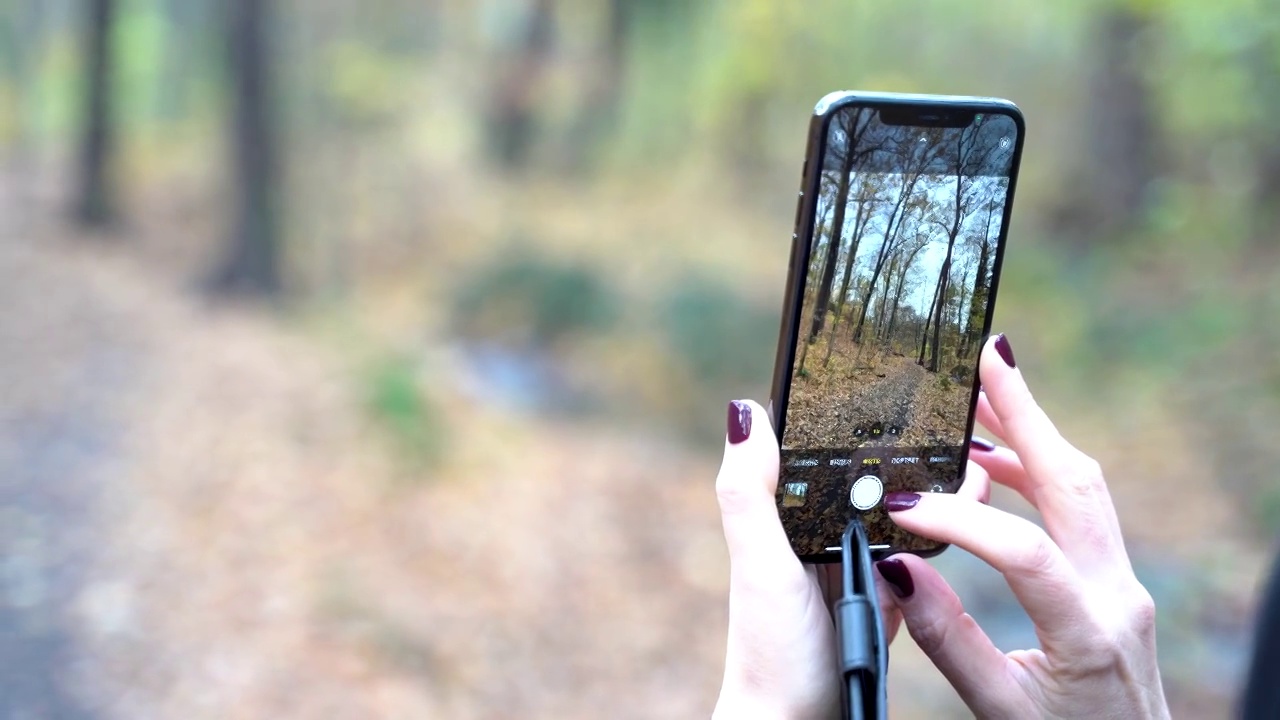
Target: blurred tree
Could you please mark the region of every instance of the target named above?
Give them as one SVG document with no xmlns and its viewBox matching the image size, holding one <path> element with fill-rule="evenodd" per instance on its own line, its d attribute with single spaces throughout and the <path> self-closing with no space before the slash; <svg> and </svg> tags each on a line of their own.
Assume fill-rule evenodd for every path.
<svg viewBox="0 0 1280 720">
<path fill-rule="evenodd" d="M 925 170 L 934 159 L 937 144 L 936 139 L 925 143 L 899 141 L 897 152 L 903 153 L 900 158 L 902 172 L 898 177 L 900 184 L 895 203 L 887 218 L 880 247 L 873 259 L 868 285 L 862 297 L 859 318 L 852 337 L 854 343 L 861 343 L 866 319 L 874 291 L 887 261 L 894 253 L 899 235 L 906 216 L 917 210 L 924 213 L 927 197 L 916 197 L 916 187 Z M 929 131 L 935 135 L 937 131 Z"/>
<path fill-rule="evenodd" d="M 955 188 L 951 207 L 934 221 L 947 235 L 947 249 L 939 274 L 938 289 L 935 299 L 936 305 L 933 312 L 933 341 L 928 368 L 929 372 L 938 372 L 940 368 L 941 339 L 946 315 L 944 311 L 952 286 L 952 261 L 956 241 L 965 221 L 975 207 L 981 207 L 981 203 L 990 199 L 990 190 L 982 197 L 984 188 L 977 184 L 975 170 L 983 166 L 995 148 L 994 142 L 981 142 L 975 126 L 972 133 L 967 129 L 958 133 L 956 151 L 954 156 Z M 925 353 L 922 345 L 921 356 Z"/>
<path fill-rule="evenodd" d="M 39 171 L 36 111 L 39 98 L 39 86 L 36 69 L 44 46 L 47 8 L 35 0 L 11 4 L 0 8 L 0 75 L 4 80 L 0 85 L 0 145 L 9 144 L 11 161 L 16 177 L 22 177 L 26 181 L 13 191 L 19 194 L 33 193 L 38 184 Z M 17 196 L 12 208 L 14 225 L 23 226 L 39 207 L 28 198 Z M 7 98 L 4 92 L 5 85 L 11 89 Z"/>
<path fill-rule="evenodd" d="M 161 66 L 158 93 L 158 113 L 161 119 L 169 121 L 185 117 L 189 98 L 188 85 L 193 68 L 201 26 L 207 18 L 208 8 L 205 0 L 164 0 L 163 7 L 166 24 L 163 61 Z"/>
<path fill-rule="evenodd" d="M 494 76 L 494 83 L 490 91 L 486 120 L 489 150 L 494 160 L 505 169 L 517 169 L 526 166 L 536 135 L 536 116 L 537 104 L 555 47 L 555 0 L 534 0 L 518 31 L 501 41 L 506 46 L 500 49 L 499 69 Z"/>
<path fill-rule="evenodd" d="M 114 63 L 112 38 L 116 7 L 115 0 L 87 0 L 84 26 L 86 55 L 85 60 L 86 91 L 80 152 L 79 188 L 74 215 L 81 224 L 91 227 L 101 227 L 110 224 L 116 213 L 112 191 L 110 174 L 114 143 L 112 95 L 114 79 Z"/>
<path fill-rule="evenodd" d="M 863 119 L 864 111 L 860 109 L 854 114 L 843 113 L 837 121 L 843 145 L 833 139 L 831 144 L 838 156 L 830 160 L 837 169 L 837 188 L 834 205 L 834 214 L 822 276 L 818 288 L 811 326 L 806 342 L 810 344 L 814 342 L 824 326 L 837 264 L 844 237 L 845 216 L 849 201 L 852 169 L 856 161 L 862 154 L 858 150 L 862 138 L 870 124 L 870 117 Z"/>
<path fill-rule="evenodd" d="M 1053 224 L 1066 242 L 1079 253 L 1086 252 L 1095 242 L 1119 236 L 1141 221 L 1149 184 L 1158 176 L 1159 122 L 1153 90 L 1145 75 L 1150 53 L 1149 44 L 1156 28 L 1154 3 L 1124 1 L 1107 5 L 1095 18 L 1093 64 L 1087 83 L 1082 163 L 1061 207 L 1056 211 Z"/>
<path fill-rule="evenodd" d="M 974 287 L 970 299 L 966 329 L 961 339 L 957 355 L 961 359 L 966 358 L 972 349 L 978 347 L 989 293 L 990 269 L 993 246 L 991 235 L 991 225 L 995 210 L 1003 208 L 1003 198 L 1007 190 L 1007 181 L 1001 181 L 978 210 L 986 209 L 986 218 L 984 228 L 981 234 L 974 237 L 973 241 L 978 247 L 979 252 L 975 273 Z"/>
<path fill-rule="evenodd" d="M 271 0 L 229 0 L 227 5 L 230 96 L 233 115 L 232 162 L 232 190 L 235 207 L 228 255 L 211 277 L 211 287 L 216 293 L 275 296 L 282 289 L 279 267 L 277 149 L 274 127 L 272 69 L 269 53 Z"/>
<path fill-rule="evenodd" d="M 1256 42 L 1249 48 L 1245 63 L 1252 81 L 1254 95 L 1259 108 L 1259 117 L 1264 130 L 1260 133 L 1255 129 L 1256 164 L 1255 197 L 1256 209 L 1251 237 L 1252 250 L 1274 253 L 1280 233 L 1280 143 L 1276 139 L 1273 124 L 1280 115 L 1280 22 L 1273 21 L 1268 32 L 1262 32 Z"/>
<path fill-rule="evenodd" d="M 915 261 L 923 249 L 931 243 L 931 237 L 926 233 L 922 233 L 917 230 L 914 239 L 904 246 L 900 251 L 902 258 L 898 265 L 892 302 L 887 325 L 884 334 L 886 340 L 892 341 L 895 326 L 908 275 L 912 269 Z"/>
<path fill-rule="evenodd" d="M 572 123 L 567 164 L 572 171 L 584 170 L 596 158 L 618 123 L 621 104 L 626 91 L 627 62 L 634 29 L 634 18 L 641 4 L 638 0 L 608 0 L 607 15 L 602 40 L 596 53 L 597 60 L 589 77 L 582 106 Z"/>
</svg>

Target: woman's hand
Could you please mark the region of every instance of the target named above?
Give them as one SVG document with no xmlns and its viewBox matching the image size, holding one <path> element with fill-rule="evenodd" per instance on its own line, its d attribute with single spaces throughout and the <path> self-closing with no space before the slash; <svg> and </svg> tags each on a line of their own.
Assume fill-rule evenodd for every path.
<svg viewBox="0 0 1280 720">
<path fill-rule="evenodd" d="M 1006 339 L 999 335 L 985 346 L 979 368 L 985 392 L 978 409 L 978 420 L 1010 449 L 975 440 L 970 455 L 970 475 L 975 463 L 996 482 L 1015 489 L 1042 514 L 1044 529 L 1027 520 L 959 495 L 892 493 L 884 500 L 893 520 L 907 530 L 966 549 L 1000 571 L 1034 623 L 1041 648 L 1001 653 L 963 608 L 955 593 L 932 567 L 919 557 L 901 554 L 877 563 L 881 574 L 899 589 L 895 601 L 911 635 L 977 716 L 985 718 L 1169 718 L 1157 664 L 1154 602 L 1133 573 L 1109 493 L 1098 464 L 1066 441 L 1035 402 L 1023 380 Z"/>
<path fill-rule="evenodd" d="M 725 454 L 716 485 L 731 565 L 729 628 L 724 680 L 715 712 L 716 718 L 839 718 L 840 678 L 836 664 L 834 630 L 829 605 L 835 598 L 824 593 L 827 587 L 838 593 L 840 565 L 803 566 L 791 548 L 780 521 L 775 499 L 779 470 L 779 448 L 766 411 L 753 401 L 735 401 L 729 405 Z M 886 584 L 877 582 L 888 637 L 891 641 L 901 619 Z M 985 501 L 989 488 L 985 472 L 974 472 L 958 494 L 972 502 Z"/>
</svg>

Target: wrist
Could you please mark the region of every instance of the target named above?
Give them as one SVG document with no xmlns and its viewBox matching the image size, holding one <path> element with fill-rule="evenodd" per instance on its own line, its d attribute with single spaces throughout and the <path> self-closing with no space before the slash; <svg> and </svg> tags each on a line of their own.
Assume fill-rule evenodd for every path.
<svg viewBox="0 0 1280 720">
<path fill-rule="evenodd" d="M 745 693 L 722 690 L 711 715 L 712 720 L 838 720 L 840 714 L 837 707 L 833 713 L 781 703 L 778 698 L 763 697 Z"/>
</svg>

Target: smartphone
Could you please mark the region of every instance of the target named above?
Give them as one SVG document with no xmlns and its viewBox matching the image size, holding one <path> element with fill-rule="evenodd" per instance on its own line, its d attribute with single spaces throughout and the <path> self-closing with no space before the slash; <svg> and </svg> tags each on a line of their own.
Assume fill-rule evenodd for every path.
<svg viewBox="0 0 1280 720">
<path fill-rule="evenodd" d="M 947 547 L 897 528 L 882 507 L 883 496 L 892 491 L 955 492 L 962 483 L 979 390 L 976 359 L 990 330 L 1024 136 L 1024 117 L 1012 102 L 991 98 L 845 92 L 825 96 L 817 105 L 810 123 L 770 405 L 782 452 L 776 504 L 794 551 L 805 562 L 840 562 L 841 535 L 854 515 L 861 514 L 876 558 L 900 551 L 931 557 Z"/>
</svg>

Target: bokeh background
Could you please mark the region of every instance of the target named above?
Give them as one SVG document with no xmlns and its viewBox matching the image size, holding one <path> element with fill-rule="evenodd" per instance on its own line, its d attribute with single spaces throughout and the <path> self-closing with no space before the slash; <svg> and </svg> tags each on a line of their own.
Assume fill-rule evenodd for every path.
<svg viewBox="0 0 1280 720">
<path fill-rule="evenodd" d="M 706 717 L 718 692 L 726 617 L 727 564 L 713 492 L 727 399 L 767 396 L 806 126 L 813 103 L 831 89 L 866 89 L 1005 96 L 1025 109 L 1028 137 L 997 314 L 1035 391 L 1067 435 L 1106 467 L 1137 570 L 1158 602 L 1161 662 L 1176 717 L 1228 716 L 1248 658 L 1256 593 L 1280 529 L 1280 247 L 1280 14 L 1263 0 L 1089 0 L 885 3 L 826 0 L 7 0 L 0 7 L 0 700 L 8 718 Z M 995 574 L 955 548 L 935 561 L 1002 648 L 1035 643 L 1025 617 Z M 894 718 L 967 717 L 953 692 L 905 638 L 895 645 L 891 697 Z M 1028 514 L 1019 499 L 997 492 L 997 505 Z"/>
</svg>

